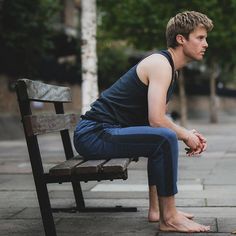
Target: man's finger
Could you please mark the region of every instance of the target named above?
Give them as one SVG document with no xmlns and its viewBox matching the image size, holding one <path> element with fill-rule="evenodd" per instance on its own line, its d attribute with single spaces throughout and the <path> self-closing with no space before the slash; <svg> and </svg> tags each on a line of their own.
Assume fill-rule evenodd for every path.
<svg viewBox="0 0 236 236">
<path fill-rule="evenodd" d="M 201 134 L 196 132 L 197 133 L 194 133 L 201 141 L 205 143 L 207 141 L 205 137 Z"/>
<path fill-rule="evenodd" d="M 207 148 L 207 144 L 205 143 L 203 143 L 203 147 L 202 151 L 205 151 Z"/>
</svg>

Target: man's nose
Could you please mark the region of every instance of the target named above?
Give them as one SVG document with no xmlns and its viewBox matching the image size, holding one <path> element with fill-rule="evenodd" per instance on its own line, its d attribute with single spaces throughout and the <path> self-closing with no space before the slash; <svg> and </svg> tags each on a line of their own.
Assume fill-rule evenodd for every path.
<svg viewBox="0 0 236 236">
<path fill-rule="evenodd" d="M 204 40 L 204 45 L 203 45 L 206 49 L 208 46 L 207 40 Z"/>
</svg>

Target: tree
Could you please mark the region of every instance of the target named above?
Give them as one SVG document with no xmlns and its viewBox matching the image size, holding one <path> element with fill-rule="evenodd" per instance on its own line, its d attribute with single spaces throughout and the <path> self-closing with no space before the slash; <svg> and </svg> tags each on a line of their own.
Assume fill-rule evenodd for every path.
<svg viewBox="0 0 236 236">
<path fill-rule="evenodd" d="M 1 13 L 3 2 L 5 0 L 0 0 L 0 15 Z"/>
<path fill-rule="evenodd" d="M 18 1 L 10 0 L 1 1 L 0 4 L 0 49 L 1 53 L 0 58 L 0 67 L 1 72 L 15 76 L 37 76 L 37 71 L 39 63 L 42 58 L 53 46 L 51 39 L 55 31 L 53 29 L 53 21 L 55 16 L 59 11 L 59 0 L 54 1 L 52 0 L 16 0 Z"/>
<path fill-rule="evenodd" d="M 236 9 L 236 0 L 220 1 L 221 0 L 215 1 L 211 0 L 208 4 L 209 4 L 208 9 L 210 9 L 207 14 L 213 19 L 214 23 L 214 28 L 209 37 L 209 46 L 206 63 L 207 63 L 209 70 L 210 85 L 211 89 L 210 100 L 210 112 L 211 110 L 210 119 L 211 123 L 218 123 L 217 104 L 217 95 L 215 90 L 216 86 L 216 79 L 221 76 L 227 76 L 227 74 L 220 74 L 227 68 L 232 69 L 229 71 L 231 74 L 235 67 L 236 55 L 232 52 L 232 48 L 235 48 L 236 44 L 236 40 L 234 35 L 236 34 L 236 29 L 235 25 L 236 15 L 235 13 Z"/>
<path fill-rule="evenodd" d="M 215 64 L 223 71 L 228 67 L 228 74 L 235 68 L 236 54 L 232 52 L 232 48 L 236 48 L 236 37 L 235 39 L 236 29 L 235 25 L 236 17 L 236 0 L 213 0 L 203 1 L 195 0 L 191 1 L 185 0 L 178 1 L 174 0 L 165 1 L 147 0 L 133 0 L 119 1 L 107 0 L 106 1 L 98 0 L 99 6 L 101 13 L 102 22 L 99 29 L 103 31 L 103 37 L 108 37 L 114 40 L 124 40 L 138 49 L 149 50 L 157 48 L 159 49 L 165 47 L 165 27 L 168 19 L 177 13 L 186 10 L 192 10 L 199 11 L 206 14 L 213 20 L 215 27 L 208 37 L 209 47 L 206 56 L 205 64 L 207 65 L 209 76 L 209 85 L 211 84 L 210 106 L 216 108 L 211 110 L 211 122 L 217 122 L 217 116 L 216 95 L 214 92 L 216 81 L 216 76 L 220 77 L 220 73 L 213 73 L 216 67 Z"/>
<path fill-rule="evenodd" d="M 164 3 L 160 3 L 155 0 L 141 0 L 137 1 L 133 0 L 123 1 L 115 1 L 109 0 L 105 2 L 99 2 L 102 14 L 102 23 L 100 27 L 102 36 L 101 40 L 108 38 L 115 40 L 126 40 L 129 44 L 134 45 L 135 48 L 143 50 L 153 50 L 163 48 L 165 48 L 165 28 L 170 16 L 174 15 L 174 4 L 166 2 Z M 181 115 L 181 124 L 185 127 L 187 124 L 187 118 L 186 97 L 184 89 L 184 77 L 182 72 L 181 74 L 181 79 L 179 84 Z"/>
<path fill-rule="evenodd" d="M 90 104 L 96 99 L 98 95 L 97 72 L 97 65 L 96 42 L 96 20 L 97 22 L 96 13 L 96 0 L 81 0 L 81 50 L 82 72 L 82 114 L 89 109 Z"/>
</svg>

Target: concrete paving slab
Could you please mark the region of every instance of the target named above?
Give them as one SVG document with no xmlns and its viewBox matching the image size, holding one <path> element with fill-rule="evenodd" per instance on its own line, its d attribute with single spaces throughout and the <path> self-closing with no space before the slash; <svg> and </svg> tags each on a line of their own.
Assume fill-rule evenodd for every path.
<svg viewBox="0 0 236 236">
<path fill-rule="evenodd" d="M 191 235 L 219 235 L 223 236 L 230 235 L 230 230 L 235 229 L 236 209 L 235 203 L 236 189 L 236 177 L 234 169 L 236 162 L 236 150 L 234 145 L 236 137 L 236 123 L 215 125 L 192 123 L 193 127 L 205 133 L 208 140 L 208 151 L 195 158 L 187 158 L 184 152 L 184 145 L 180 142 L 179 175 L 179 192 L 176 196 L 176 203 L 179 209 L 194 214 L 198 222 L 205 223 L 216 217 L 219 224 L 213 223 L 214 232 L 205 234 L 187 234 Z M 127 181 L 110 181 L 82 183 L 87 206 L 112 206 L 117 205 L 138 206 L 138 212 L 134 213 L 76 213 L 72 214 L 60 213 L 54 215 L 58 228 L 58 236 L 88 235 L 93 236 L 103 235 L 136 236 L 147 235 L 186 235 L 179 233 L 163 233 L 158 231 L 157 224 L 151 224 L 147 222 L 148 202 L 148 193 L 146 188 L 143 192 L 132 191 L 100 192 L 94 192 L 90 190 L 101 184 L 108 185 L 120 185 L 125 188 L 131 185 L 138 185 L 147 186 L 147 158 L 140 158 L 139 163 L 131 163 L 129 171 L 129 177 Z M 39 236 L 44 235 L 41 220 L 34 184 L 30 168 L 27 149 L 24 140 L 17 141 L 0 141 L 0 221 L 0 235 L 23 236 Z M 64 160 L 60 137 L 50 135 L 46 137 L 40 137 L 39 142 L 43 150 L 44 163 L 48 166 L 56 160 Z M 75 206 L 71 185 L 67 184 L 58 185 L 54 184 L 48 186 L 52 203 L 57 207 Z M 92 230 L 88 232 L 88 221 L 93 222 L 100 223 L 99 227 L 92 226 Z M 105 228 L 103 220 L 107 221 L 111 219 Z M 220 231 L 216 232 L 218 226 Z M 144 225 L 143 229 L 138 228 Z M 188 186 L 184 190 L 183 186 Z"/>
<path fill-rule="evenodd" d="M 50 196 L 55 197 L 57 197 L 57 192 L 62 192 L 64 191 L 71 192 L 73 195 L 72 190 L 71 184 L 65 183 L 62 184 L 58 184 L 48 185 L 48 189 L 50 194 Z M 92 188 L 98 184 L 98 182 L 96 181 L 90 181 L 86 183 L 85 182 L 81 182 L 81 187 L 83 191 L 88 191 Z"/>
<path fill-rule="evenodd" d="M 176 206 L 181 207 L 202 207 L 206 206 L 206 200 L 202 198 L 198 198 L 200 199 L 196 198 L 191 199 L 185 198 L 176 198 Z"/>
<path fill-rule="evenodd" d="M 78 219 L 83 218 L 98 217 L 96 218 L 105 217 L 113 217 L 117 219 L 118 222 L 119 218 L 132 218 L 134 217 L 144 219 L 147 221 L 147 208 L 139 208 L 137 212 L 97 212 L 92 213 L 90 212 L 82 212 L 70 213 L 62 212 L 54 213 L 54 217 L 58 219 L 65 218 L 71 218 Z"/>
<path fill-rule="evenodd" d="M 19 233 L 5 232 L 4 231 L 4 235 L 0 233 L 0 236 L 32 236 L 32 232 L 28 231 L 30 232 Z M 33 232 L 33 236 L 45 236 L 45 234 L 43 232 L 39 233 L 41 232 Z M 59 234 L 58 236 L 60 236 Z"/>
<path fill-rule="evenodd" d="M 84 194 L 85 198 L 98 198 L 96 199 L 105 198 L 109 198 L 114 199 L 112 198 L 138 199 L 147 198 L 149 193 L 145 192 L 97 192 L 85 191 Z M 179 191 L 177 195 L 176 196 L 177 199 L 196 199 L 215 198 L 219 198 L 219 191 L 216 189 L 208 189 L 210 190 L 205 189 L 202 191 Z M 232 198 L 232 194 L 236 194 L 234 190 L 226 189 L 224 192 L 224 198 Z M 208 186 L 203 186 L 206 187 Z"/>
<path fill-rule="evenodd" d="M 228 218 L 228 217 L 232 218 L 236 218 L 236 207 L 180 207 L 178 208 L 182 210 L 187 212 L 192 213 L 197 217 L 211 217 L 224 218 Z"/>
<path fill-rule="evenodd" d="M 13 219 L 26 219 L 24 220 L 33 219 L 41 219 L 41 215 L 39 207 L 28 207 L 26 208 L 25 208 L 15 214 L 10 217 Z"/>
<path fill-rule="evenodd" d="M 0 172 L 3 174 L 8 174 L 19 173 L 17 174 L 26 173 L 32 173 L 32 170 L 30 164 L 26 162 L 6 161 L 8 162 L 2 162 L 0 166 Z"/>
<path fill-rule="evenodd" d="M 191 177 L 193 179 L 200 179 L 201 183 L 202 183 L 204 179 L 208 177 L 208 176 L 211 172 L 211 170 L 193 170 L 188 168 L 182 169 L 180 166 L 178 173 L 178 178 L 180 181 L 188 179 Z"/>
<path fill-rule="evenodd" d="M 197 157 L 192 157 L 194 158 L 190 158 L 183 160 L 185 161 L 180 162 L 179 165 L 180 171 L 182 167 L 184 169 L 197 170 L 204 170 L 206 171 L 212 169 L 216 166 L 216 162 L 213 162 L 212 160 L 200 158 L 197 159 Z"/>
<path fill-rule="evenodd" d="M 0 183 L 0 191 L 11 190 L 11 191 L 20 190 L 35 190 L 34 182 L 31 174 L 27 175 L 21 175 L 5 174 L 1 174 Z"/>
<path fill-rule="evenodd" d="M 216 184 L 212 185 L 206 185 L 205 184 L 204 189 L 208 191 L 208 190 L 213 191 L 217 191 L 217 190 L 222 193 L 226 193 L 224 192 L 234 194 L 236 195 L 236 183 L 235 185 L 231 185 L 226 183 L 227 184 L 219 185 Z"/>
<path fill-rule="evenodd" d="M 234 152 L 235 154 L 236 150 L 236 146 L 235 145 L 231 145 L 227 150 L 229 153 Z"/>
<path fill-rule="evenodd" d="M 117 184 L 133 184 L 137 183 L 141 184 L 145 184 L 147 185 L 148 180 L 147 175 L 146 166 L 145 169 L 141 170 L 138 170 L 132 169 L 128 171 L 128 179 L 124 181 L 124 180 L 105 181 L 101 181 L 101 183 L 110 184 L 116 183 Z"/>
<path fill-rule="evenodd" d="M 113 192 L 97 192 L 85 191 L 84 194 L 85 199 L 91 199 L 95 198 L 96 199 L 105 199 L 103 198 L 110 199 L 139 199 L 148 198 L 148 192 Z"/>
<path fill-rule="evenodd" d="M 14 219 L 0 219 L 0 228 L 1 226 L 0 235 L 3 236 L 4 236 L 10 233 L 21 234 L 26 234 L 31 232 L 31 235 L 34 235 L 34 233 L 41 232 L 43 231 L 43 227 L 42 222 L 40 219 L 34 220 L 30 220 Z"/>
<path fill-rule="evenodd" d="M 204 180 L 204 184 L 207 185 L 214 185 L 212 184 L 220 185 L 229 184 L 227 185 L 232 185 L 236 184 L 236 173 L 232 173 L 231 175 L 228 171 L 228 174 L 224 175 L 222 175 L 219 173 L 214 172 L 213 174 L 212 172 L 212 174 L 208 176 L 208 178 Z M 220 176 L 222 177 L 219 177 Z"/>
<path fill-rule="evenodd" d="M 228 171 L 234 170 L 236 161 L 236 157 L 235 155 L 235 157 L 229 157 L 222 159 L 218 160 L 217 163 L 216 168 L 213 170 L 217 170 Z M 235 154 L 236 155 L 236 152 Z"/>
<path fill-rule="evenodd" d="M 143 208 L 144 207 L 148 208 L 148 202 L 149 204 L 148 198 L 146 199 L 131 199 L 133 200 L 127 199 L 86 199 L 86 206 L 104 206 L 106 207 L 118 205 L 130 207 L 135 206 L 139 208 Z M 203 199 L 176 199 L 176 204 L 177 206 L 186 207 L 195 206 L 202 207 L 206 205 L 205 200 Z"/>
<path fill-rule="evenodd" d="M 236 207 L 236 197 L 234 198 L 227 198 L 221 197 L 223 198 L 207 198 L 206 201 L 206 205 L 209 206 L 221 206 Z"/>
<path fill-rule="evenodd" d="M 216 190 L 204 190 L 202 191 L 179 191 L 177 195 L 176 194 L 176 198 L 220 198 L 218 197 L 222 195 L 218 195 L 223 193 L 222 192 L 218 193 L 220 192 Z M 226 199 L 228 198 L 232 198 L 232 193 L 236 193 L 235 192 L 230 190 L 229 191 L 225 190 L 224 193 L 223 197 Z"/>
<path fill-rule="evenodd" d="M 218 231 L 221 232 L 231 232 L 236 230 L 236 218 L 219 218 L 217 219 L 218 225 Z"/>
<path fill-rule="evenodd" d="M 37 207 L 39 206 L 38 201 L 35 197 L 35 199 L 19 199 L 21 198 L 16 199 L 12 198 L 14 199 L 4 200 L 0 199 L 0 205 L 4 208 L 8 208 L 10 207 L 15 208 L 24 207 L 22 208 L 29 207 Z M 67 206 L 65 207 L 70 207 L 74 206 L 74 199 L 51 199 L 51 203 L 52 207 L 62 207 Z"/>
<path fill-rule="evenodd" d="M 27 150 L 26 145 L 26 141 L 22 139 L 18 140 L 11 140 L 10 143 L 7 139 L 7 141 L 1 140 L 0 142 L 0 146 L 1 150 L 5 148 L 12 149 L 12 147 L 17 148 L 22 147 Z"/>
<path fill-rule="evenodd" d="M 90 190 L 93 192 L 147 192 L 148 190 L 148 186 L 145 184 L 146 185 L 140 184 L 98 184 Z M 189 184 L 179 184 L 178 187 L 179 191 L 202 191 L 203 189 L 203 188 L 202 184 L 193 184 L 195 185 Z"/>
<path fill-rule="evenodd" d="M 23 211 L 26 208 L 21 207 L 23 208 L 19 207 L 20 208 L 14 207 L 9 207 L 7 208 L 0 208 L 0 218 L 3 219 L 7 219 L 12 217 Z"/>
<path fill-rule="evenodd" d="M 130 235 L 135 235 L 135 233 L 146 235 L 159 235 L 160 232 L 158 228 L 158 223 L 151 223 L 147 222 L 146 218 L 138 217 L 132 216 L 134 217 L 124 217 L 126 216 L 118 217 L 115 216 L 111 217 L 93 217 L 93 219 L 84 216 L 84 217 L 76 220 L 75 218 L 69 219 L 70 218 L 61 220 L 57 226 L 58 232 L 64 232 L 65 228 L 64 223 L 69 228 L 67 232 L 76 232 L 80 233 L 89 232 L 91 236 L 95 232 L 104 232 L 114 234 L 112 233 L 121 234 L 126 234 L 129 232 Z M 204 219 L 199 218 L 195 220 L 200 223 L 204 223 L 211 226 L 211 229 L 214 233 L 217 230 L 216 223 L 214 218 L 210 218 Z M 89 222 L 89 230 L 87 226 L 86 226 Z M 93 224 L 90 223 L 92 219 Z"/>
<path fill-rule="evenodd" d="M 95 217 L 92 216 L 88 217 L 84 217 L 79 220 L 73 218 L 69 219 L 63 219 L 58 223 L 57 228 L 59 232 L 77 232 L 82 234 L 85 233 L 90 233 L 90 235 L 97 232 L 116 233 L 125 233 L 129 232 L 136 233 L 143 233 L 143 235 L 155 235 L 157 232 L 157 224 L 148 223 L 146 218 L 136 217 L 135 216 L 127 218 L 128 217 L 117 218 L 113 216 L 112 218 L 108 216 L 100 217 Z"/>
<path fill-rule="evenodd" d="M 132 169 L 137 170 L 146 170 L 147 166 L 147 158 L 143 157 L 140 157 L 138 162 L 131 162 L 128 168 L 130 169 L 128 170 L 134 170 Z"/>
</svg>

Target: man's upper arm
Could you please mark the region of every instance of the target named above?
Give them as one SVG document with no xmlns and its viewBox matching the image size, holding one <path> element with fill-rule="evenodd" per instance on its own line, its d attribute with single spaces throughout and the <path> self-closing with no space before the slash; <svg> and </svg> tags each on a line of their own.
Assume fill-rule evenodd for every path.
<svg viewBox="0 0 236 236">
<path fill-rule="evenodd" d="M 160 55 L 154 57 L 152 61 L 149 64 L 147 69 L 147 73 L 149 82 L 148 95 L 148 110 L 149 122 L 151 126 L 159 126 L 163 119 L 165 119 L 166 107 L 166 102 L 167 92 L 171 81 L 172 75 L 172 69 L 168 61 L 164 56 Z"/>
</svg>

